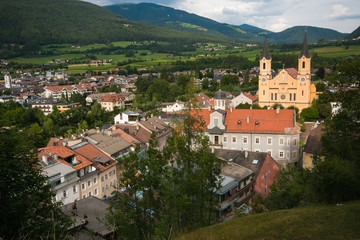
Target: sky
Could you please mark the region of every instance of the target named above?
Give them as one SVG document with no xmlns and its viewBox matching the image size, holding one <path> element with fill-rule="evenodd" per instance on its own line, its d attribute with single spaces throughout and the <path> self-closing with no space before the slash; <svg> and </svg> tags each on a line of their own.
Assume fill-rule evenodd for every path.
<svg viewBox="0 0 360 240">
<path fill-rule="evenodd" d="M 271 31 L 278 32 L 294 26 L 313 26 L 333 29 L 343 33 L 350 33 L 360 26 L 360 0 L 254 0 L 250 1 L 246 0 L 83 0 L 101 6 L 123 3 L 132 3 L 149 2 L 174 8 L 196 14 L 200 16 L 209 18 L 216 21 L 235 25 L 248 24 Z"/>
</svg>

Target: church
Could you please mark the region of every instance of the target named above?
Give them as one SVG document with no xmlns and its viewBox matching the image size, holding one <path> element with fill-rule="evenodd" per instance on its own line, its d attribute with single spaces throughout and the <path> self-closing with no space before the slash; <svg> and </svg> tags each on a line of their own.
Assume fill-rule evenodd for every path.
<svg viewBox="0 0 360 240">
<path fill-rule="evenodd" d="M 302 109 L 310 107 L 313 100 L 316 96 L 316 88 L 314 84 L 311 84 L 311 59 L 307 42 L 306 29 L 301 51 L 298 60 L 298 71 L 294 68 L 284 68 L 274 76 L 272 74 L 271 63 L 272 59 L 269 53 L 266 35 L 265 38 L 262 54 L 260 57 L 260 64 L 258 102 L 261 107 L 268 106 L 266 107 L 271 107 L 275 104 L 280 104 L 286 108 L 292 106 L 296 106 L 301 112 Z"/>
</svg>

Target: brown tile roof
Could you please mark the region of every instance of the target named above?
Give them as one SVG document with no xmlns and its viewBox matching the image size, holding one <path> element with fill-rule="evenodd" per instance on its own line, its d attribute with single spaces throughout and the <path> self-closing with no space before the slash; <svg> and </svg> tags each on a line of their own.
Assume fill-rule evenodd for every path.
<svg viewBox="0 0 360 240">
<path fill-rule="evenodd" d="M 137 144 L 141 144 L 141 141 L 140 141 L 134 137 L 127 133 L 123 130 L 119 128 L 117 129 L 116 129 L 112 131 L 114 135 L 115 134 L 118 135 L 126 141 L 130 143 L 134 146 Z"/>
<path fill-rule="evenodd" d="M 258 98 L 250 93 L 248 92 L 243 94 L 245 95 L 245 96 L 252 100 L 253 103 L 259 100 L 258 99 Z"/>
<path fill-rule="evenodd" d="M 128 133 L 137 139 L 145 143 L 149 141 L 152 133 L 147 130 L 141 126 L 137 126 L 125 124 L 121 124 L 116 126 L 125 131 L 123 132 Z"/>
<path fill-rule="evenodd" d="M 103 171 L 110 168 L 115 165 L 116 165 L 116 161 L 98 149 L 94 146 L 90 144 L 87 144 L 83 145 L 74 149 L 75 152 L 91 160 L 98 169 L 100 169 L 100 171 Z M 94 160 L 94 159 L 98 157 L 104 158 L 110 160 L 108 165 L 106 166 Z"/>
<path fill-rule="evenodd" d="M 143 127 L 152 132 L 159 133 L 160 133 L 170 128 L 169 127 L 169 126 L 160 119 L 159 118 L 155 116 L 150 118 L 145 121 L 139 122 Z"/>
<path fill-rule="evenodd" d="M 294 128 L 294 110 L 290 109 L 280 110 L 278 114 L 275 112 L 278 110 L 256 109 L 233 109 L 232 111 L 228 110 L 226 112 L 225 124 L 227 127 L 227 132 L 259 132 L 284 133 L 289 128 Z M 205 122 L 207 127 L 210 121 L 210 112 L 205 109 L 199 109 L 198 112 L 198 117 L 202 118 Z"/>
</svg>

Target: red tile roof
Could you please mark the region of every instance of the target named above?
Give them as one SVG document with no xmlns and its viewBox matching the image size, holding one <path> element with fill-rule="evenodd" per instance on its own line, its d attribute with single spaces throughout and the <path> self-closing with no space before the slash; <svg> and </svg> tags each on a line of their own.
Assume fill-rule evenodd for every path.
<svg viewBox="0 0 360 240">
<path fill-rule="evenodd" d="M 230 109 L 226 111 L 226 115 L 225 124 L 227 127 L 227 132 L 259 132 L 267 133 L 265 132 L 278 133 L 284 133 L 289 128 L 294 128 L 294 110 L 290 109 L 280 110 L 277 115 L 276 110 L 256 109 L 233 109 L 231 113 Z M 207 126 L 210 121 L 210 111 L 203 109 L 198 111 L 198 117 L 204 120 Z M 190 113 L 194 116 L 196 116 L 194 112 Z"/>
<path fill-rule="evenodd" d="M 251 99 L 253 103 L 259 100 L 258 99 L 258 98 L 250 93 L 248 92 L 247 94 L 245 91 L 244 95 L 250 99 L 250 101 Z"/>
<path fill-rule="evenodd" d="M 297 71 L 295 68 L 286 68 L 285 70 L 295 79 L 297 79 L 298 72 Z"/>
<path fill-rule="evenodd" d="M 119 99 L 124 100 L 125 100 L 125 98 L 119 94 L 110 94 L 103 96 L 100 100 L 100 102 L 117 102 Z"/>
<path fill-rule="evenodd" d="M 134 146 L 141 143 L 140 141 L 129 134 L 125 133 L 125 131 L 119 128 L 114 130 L 113 129 L 113 133 L 118 135 L 126 141 L 130 143 Z"/>
<path fill-rule="evenodd" d="M 69 85 L 64 85 L 62 86 L 48 86 L 46 89 L 53 92 L 59 92 L 63 90 L 64 88 L 68 90 L 68 91 L 72 91 L 73 90 L 73 86 Z"/>
<path fill-rule="evenodd" d="M 207 101 L 211 100 L 210 99 L 207 95 L 200 93 L 202 94 L 198 94 L 197 97 L 196 96 L 198 102 Z"/>
<path fill-rule="evenodd" d="M 50 153 L 59 157 L 58 160 L 62 163 L 67 165 L 77 170 L 79 170 L 83 168 L 92 164 L 93 163 L 84 157 L 78 154 L 72 150 L 62 145 L 58 145 L 60 146 L 52 146 L 38 149 L 39 152 L 43 152 L 42 151 Z M 74 156 L 79 163 L 75 165 L 72 165 L 63 159 L 73 156 Z"/>
</svg>

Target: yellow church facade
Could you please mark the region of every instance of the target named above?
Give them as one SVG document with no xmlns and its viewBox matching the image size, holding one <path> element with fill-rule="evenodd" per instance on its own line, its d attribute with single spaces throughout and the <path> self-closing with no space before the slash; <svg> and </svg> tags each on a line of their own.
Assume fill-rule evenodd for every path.
<svg viewBox="0 0 360 240">
<path fill-rule="evenodd" d="M 291 106 L 295 106 L 301 111 L 305 108 L 310 107 L 313 100 L 316 96 L 316 88 L 314 84 L 311 84 L 311 58 L 308 50 L 306 32 L 301 52 L 298 59 L 298 71 L 294 68 L 284 68 L 275 76 L 272 75 L 271 66 L 271 58 L 268 49 L 266 36 L 264 43 L 263 51 L 260 57 L 259 88 L 258 97 L 259 101 L 258 102 L 261 107 L 268 106 L 266 107 L 271 107 L 275 104 L 280 104 L 286 108 Z"/>
</svg>

